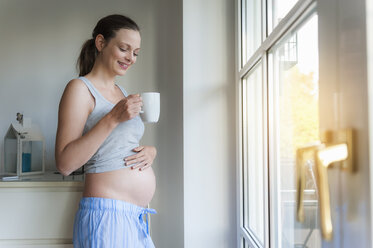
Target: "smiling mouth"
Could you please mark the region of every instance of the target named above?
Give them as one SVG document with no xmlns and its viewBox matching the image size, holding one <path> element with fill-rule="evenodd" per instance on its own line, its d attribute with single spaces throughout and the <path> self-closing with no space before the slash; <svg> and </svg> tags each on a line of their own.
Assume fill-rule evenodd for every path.
<svg viewBox="0 0 373 248">
<path fill-rule="evenodd" d="M 124 63 L 122 63 L 118 61 L 119 66 L 124 70 L 127 70 L 128 69 L 128 65 L 127 65 Z"/>
</svg>

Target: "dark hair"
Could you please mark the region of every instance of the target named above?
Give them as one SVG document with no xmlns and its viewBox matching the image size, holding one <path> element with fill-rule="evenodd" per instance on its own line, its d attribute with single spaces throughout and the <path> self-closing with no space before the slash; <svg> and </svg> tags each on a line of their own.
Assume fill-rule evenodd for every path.
<svg viewBox="0 0 373 248">
<path fill-rule="evenodd" d="M 110 15 L 103 18 L 99 20 L 94 29 L 92 33 L 92 38 L 88 40 L 83 44 L 80 55 L 78 59 L 77 64 L 79 71 L 79 76 L 83 76 L 89 73 L 92 69 L 96 58 L 98 54 L 98 51 L 95 45 L 96 36 L 100 34 L 104 37 L 106 42 L 109 42 L 111 38 L 115 37 L 117 31 L 121 29 L 128 29 L 136 31 L 140 31 L 138 25 L 131 19 L 125 16 L 116 14 L 114 15 Z"/>
</svg>

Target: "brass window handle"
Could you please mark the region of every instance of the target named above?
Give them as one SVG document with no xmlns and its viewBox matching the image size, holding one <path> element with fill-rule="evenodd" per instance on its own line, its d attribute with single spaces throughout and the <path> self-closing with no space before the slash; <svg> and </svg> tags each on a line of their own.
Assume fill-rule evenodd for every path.
<svg viewBox="0 0 373 248">
<path fill-rule="evenodd" d="M 329 131 L 324 133 L 323 137 L 324 145 L 320 141 L 316 144 L 297 149 L 296 167 L 297 197 L 297 219 L 300 223 L 304 221 L 303 193 L 305 186 L 305 168 L 304 168 L 306 161 L 313 158 L 315 162 L 316 183 L 319 194 L 319 199 L 320 215 L 322 236 L 326 240 L 331 240 L 333 235 L 333 229 L 331 217 L 330 199 L 329 192 L 329 187 L 327 171 L 329 167 L 337 162 L 341 162 L 340 168 L 351 172 L 355 171 L 353 160 L 353 129 L 347 129 L 336 132 Z"/>
</svg>

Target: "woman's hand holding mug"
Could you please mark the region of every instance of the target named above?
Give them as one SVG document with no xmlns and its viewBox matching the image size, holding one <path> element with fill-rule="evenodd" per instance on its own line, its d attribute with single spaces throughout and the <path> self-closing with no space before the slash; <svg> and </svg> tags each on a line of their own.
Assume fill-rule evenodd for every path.
<svg viewBox="0 0 373 248">
<path fill-rule="evenodd" d="M 142 105 L 143 105 L 142 100 L 139 94 L 135 94 L 133 95 L 129 95 L 128 97 L 124 98 L 117 103 L 113 108 L 110 113 L 114 118 L 117 122 L 122 122 L 127 121 L 135 117 L 140 113 Z"/>
</svg>

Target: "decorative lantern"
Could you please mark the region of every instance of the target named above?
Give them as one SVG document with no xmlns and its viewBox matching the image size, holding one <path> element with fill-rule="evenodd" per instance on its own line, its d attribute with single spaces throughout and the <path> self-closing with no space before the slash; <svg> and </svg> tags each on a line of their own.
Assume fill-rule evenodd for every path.
<svg viewBox="0 0 373 248">
<path fill-rule="evenodd" d="M 43 174 L 45 170 L 44 160 L 45 150 L 45 139 L 37 125 L 31 124 L 31 119 L 27 118 L 24 119 L 22 115 L 18 113 L 17 116 L 18 123 L 12 123 L 9 128 L 4 138 L 4 172 L 8 174 L 12 174 L 20 176 L 39 174 Z"/>
</svg>

